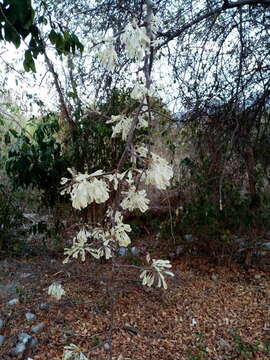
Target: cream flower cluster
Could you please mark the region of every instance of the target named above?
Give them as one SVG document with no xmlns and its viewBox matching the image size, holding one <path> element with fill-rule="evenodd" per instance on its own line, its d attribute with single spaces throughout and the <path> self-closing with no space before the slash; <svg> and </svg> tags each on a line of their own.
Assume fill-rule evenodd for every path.
<svg viewBox="0 0 270 360">
<path fill-rule="evenodd" d="M 138 209 L 142 212 L 144 212 L 148 210 L 150 201 L 147 197 L 146 191 L 144 190 L 136 190 L 136 188 L 134 185 L 130 187 L 128 191 L 121 193 L 125 196 L 121 203 L 121 207 L 125 210 L 127 209 L 131 211 Z"/>
<path fill-rule="evenodd" d="M 145 54 L 148 50 L 150 45 L 150 38 L 147 36 L 145 28 L 141 28 L 138 26 L 136 21 L 134 20 L 132 24 L 131 23 L 126 26 L 124 32 L 121 36 L 121 40 L 122 42 L 125 46 L 127 54 L 130 59 L 134 59 L 140 61 L 144 58 Z"/>
<path fill-rule="evenodd" d="M 141 101 L 146 97 L 144 96 L 150 95 L 149 92 L 149 91 L 144 84 L 143 84 L 136 82 L 130 95 L 131 98 L 135 100 Z"/>
<path fill-rule="evenodd" d="M 151 152 L 150 156 L 151 156 L 150 162 L 148 167 L 142 177 L 142 179 L 147 185 L 151 185 L 155 186 L 158 190 L 164 190 L 170 186 L 170 181 L 173 177 L 173 170 L 167 161 L 167 160 L 152 152 Z M 147 158 L 148 153 L 148 149 L 143 146 L 139 146 L 135 151 L 139 156 L 143 158 Z"/>
<path fill-rule="evenodd" d="M 90 232 L 83 228 L 79 232 L 73 239 L 73 244 L 71 248 L 66 248 L 63 254 L 67 256 L 63 262 L 64 263 L 68 263 L 70 260 L 70 258 L 81 258 L 82 261 L 85 261 L 85 257 L 87 253 L 91 254 L 93 257 L 98 259 L 104 256 L 107 260 L 113 256 L 112 252 L 117 246 L 126 247 L 131 243 L 128 233 L 131 232 L 131 228 L 129 224 L 123 223 L 123 218 L 122 214 L 118 211 L 116 211 L 114 217 L 113 226 L 108 229 L 104 229 L 98 228 L 94 229 Z M 97 247 L 93 247 L 94 245 L 93 243 L 90 247 L 89 242 L 91 239 L 96 241 L 99 245 Z M 108 217 L 112 217 L 112 212 L 108 212 Z"/>
<path fill-rule="evenodd" d="M 107 201 L 109 197 L 109 189 L 107 184 L 104 180 L 95 178 L 97 176 L 101 176 L 103 171 L 99 170 L 91 174 L 80 174 L 82 173 L 75 174 L 70 168 L 69 170 L 73 176 L 73 183 L 65 188 L 61 193 L 62 195 L 66 193 L 70 193 L 73 208 L 81 210 L 86 207 L 93 202 L 95 202 L 98 204 L 103 203 Z M 61 180 L 61 184 L 64 185 L 69 181 L 66 177 Z"/>
<path fill-rule="evenodd" d="M 113 138 L 117 136 L 118 134 L 122 134 L 122 140 L 126 140 L 130 129 L 132 124 L 132 118 L 123 116 L 121 115 L 115 115 L 117 116 L 112 115 L 111 119 L 106 122 L 108 124 L 112 123 L 113 124 L 117 124 L 113 126 L 113 131 L 112 136 Z"/>
<path fill-rule="evenodd" d="M 128 224 L 124 224 L 123 221 L 123 215 L 118 211 L 116 211 L 115 216 L 115 225 L 111 230 L 111 234 L 114 239 L 118 242 L 119 246 L 123 247 L 127 247 L 131 242 L 130 238 L 127 233 L 131 232 L 131 226 Z"/>
<path fill-rule="evenodd" d="M 82 352 L 80 348 L 74 344 L 70 344 L 70 345 L 64 347 L 63 360 L 89 360 Z"/>
<path fill-rule="evenodd" d="M 98 50 L 98 57 L 100 60 L 103 66 L 109 71 L 113 72 L 115 68 L 115 64 L 117 59 L 117 54 L 115 50 L 114 45 L 111 43 L 109 43 L 106 47 L 100 48 Z"/>
<path fill-rule="evenodd" d="M 50 285 L 48 289 L 48 294 L 54 297 L 58 300 L 60 300 L 62 296 L 64 296 L 66 294 L 64 289 L 62 288 L 61 284 L 55 283 L 54 283 Z"/>
<path fill-rule="evenodd" d="M 162 287 L 167 290 L 167 283 L 166 283 L 164 275 L 173 277 L 175 275 L 170 271 L 167 270 L 172 267 L 172 266 L 168 260 L 158 260 L 152 259 L 152 263 L 151 265 L 152 269 L 147 269 L 142 271 L 139 277 L 143 279 L 142 284 L 151 287 L 154 283 L 157 278 L 157 287 Z M 150 257 L 148 254 L 147 258 L 147 262 L 150 263 Z"/>
<path fill-rule="evenodd" d="M 64 255 L 66 255 L 67 256 L 63 262 L 64 263 L 68 263 L 71 257 L 76 258 L 76 259 L 80 257 L 82 261 L 86 261 L 85 260 L 86 253 L 94 254 L 94 250 L 87 245 L 88 240 L 92 235 L 91 233 L 83 228 L 79 232 L 73 239 L 73 243 L 71 248 L 65 248 L 64 251 Z"/>
<path fill-rule="evenodd" d="M 157 155 L 153 153 L 152 154 L 152 160 L 150 161 L 150 165 L 148 169 L 146 171 L 144 175 L 144 180 L 146 184 L 149 184 L 154 186 L 158 189 L 160 190 L 164 190 L 168 187 L 170 186 L 170 181 L 173 177 L 173 172 L 172 168 L 166 160 Z"/>
<path fill-rule="evenodd" d="M 113 126 L 113 131 L 112 136 L 113 138 L 120 134 L 122 134 L 122 139 L 124 142 L 127 138 L 130 131 L 133 119 L 129 117 L 127 117 L 120 115 L 115 115 L 117 116 L 112 115 L 111 119 L 106 122 L 108 124 L 117 124 Z M 140 116 L 138 121 L 137 128 L 143 128 L 148 126 L 148 122 L 141 116 Z"/>
</svg>

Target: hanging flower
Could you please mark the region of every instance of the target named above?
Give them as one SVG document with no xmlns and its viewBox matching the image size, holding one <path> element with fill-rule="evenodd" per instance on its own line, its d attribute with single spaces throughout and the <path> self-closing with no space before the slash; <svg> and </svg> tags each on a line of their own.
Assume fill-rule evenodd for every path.
<svg viewBox="0 0 270 360">
<path fill-rule="evenodd" d="M 58 300 L 60 300 L 62 296 L 64 296 L 66 294 L 64 289 L 63 289 L 62 285 L 57 283 L 54 283 L 50 285 L 48 289 L 48 294 L 54 297 Z"/>
<path fill-rule="evenodd" d="M 119 246 L 123 247 L 127 247 L 131 242 L 130 238 L 127 233 L 132 231 L 130 230 L 132 230 L 129 224 L 124 224 L 123 221 L 123 215 L 118 211 L 116 211 L 115 218 L 115 224 L 111 231 L 112 238 L 113 238 L 118 242 Z"/>
<path fill-rule="evenodd" d="M 146 171 L 143 177 L 146 184 L 150 184 L 154 186 L 158 189 L 163 190 L 170 186 L 170 180 L 171 180 L 173 176 L 173 172 L 172 168 L 165 159 L 164 159 L 157 155 L 152 153 L 152 159 L 149 167 Z"/>
<path fill-rule="evenodd" d="M 88 180 L 84 179 L 80 182 L 74 184 L 71 193 L 72 206 L 77 209 L 81 209 L 87 207 L 90 203 L 95 202 L 98 204 L 103 203 L 107 201 L 109 197 L 109 190 L 107 185 L 105 181 L 101 179 L 93 178 L 93 180 L 88 176 Z"/>
<path fill-rule="evenodd" d="M 121 203 L 121 207 L 125 210 L 127 209 L 131 211 L 135 209 L 139 209 L 141 212 L 145 212 L 149 208 L 149 204 L 150 200 L 146 197 L 147 195 L 145 190 L 136 190 L 136 188 L 133 184 L 127 192 L 123 192 L 124 196 L 124 198 Z"/>
<path fill-rule="evenodd" d="M 167 284 L 165 280 L 165 276 L 163 275 L 170 276 L 174 277 L 174 274 L 167 270 L 172 266 L 168 260 L 157 260 L 153 259 L 151 265 L 152 269 L 147 269 L 142 271 L 139 277 L 143 279 L 142 284 L 151 287 L 154 283 L 157 278 L 157 285 L 158 287 L 162 287 L 167 290 Z M 147 255 L 147 262 L 150 263 L 150 257 L 151 256 Z"/>
<path fill-rule="evenodd" d="M 114 125 L 113 128 L 113 132 L 112 137 L 116 137 L 118 134 L 122 134 L 122 140 L 126 140 L 132 124 L 132 118 L 127 117 L 120 115 L 113 116 L 115 115 L 113 115 L 110 120 L 107 121 L 108 125 L 110 123 L 116 123 L 115 127 Z"/>
<path fill-rule="evenodd" d="M 115 50 L 114 45 L 111 43 L 108 44 L 107 43 L 103 49 L 101 48 L 98 49 L 98 57 L 100 60 L 103 66 L 109 71 L 113 72 L 115 68 L 115 64 L 117 59 L 117 54 Z"/>
<path fill-rule="evenodd" d="M 144 58 L 145 54 L 145 53 L 149 51 L 150 41 L 149 37 L 147 36 L 146 31 L 144 27 L 142 28 L 138 27 L 138 26 L 135 20 L 134 20 L 132 24 L 131 23 L 126 26 L 124 32 L 121 36 L 121 40 L 122 42 L 125 46 L 127 54 L 130 59 L 134 59 L 140 61 Z"/>
<path fill-rule="evenodd" d="M 64 263 L 68 263 L 71 257 L 76 258 L 76 259 L 80 257 L 82 261 L 85 261 L 86 252 L 91 253 L 93 249 L 90 248 L 87 244 L 88 240 L 92 235 L 92 234 L 84 229 L 81 229 L 77 235 L 73 238 L 73 244 L 71 248 L 65 248 L 64 253 L 67 257 L 63 262 Z"/>
</svg>

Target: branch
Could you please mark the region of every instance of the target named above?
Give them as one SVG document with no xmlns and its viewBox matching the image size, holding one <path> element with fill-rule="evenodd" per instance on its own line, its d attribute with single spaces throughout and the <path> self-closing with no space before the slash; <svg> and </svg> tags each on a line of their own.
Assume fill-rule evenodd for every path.
<svg viewBox="0 0 270 360">
<path fill-rule="evenodd" d="M 170 30 L 164 33 L 160 32 L 158 33 L 158 37 L 163 37 L 167 39 L 163 42 L 163 43 L 159 45 L 157 49 L 159 49 L 165 45 L 170 41 L 178 37 L 187 30 L 197 24 L 209 18 L 214 16 L 218 16 L 223 12 L 229 9 L 242 7 L 246 5 L 252 6 L 253 5 L 266 5 L 270 6 L 270 0 L 240 0 L 236 2 L 232 2 L 227 0 L 224 0 L 223 6 L 217 8 L 211 11 L 198 15 L 198 17 L 188 23 L 183 25 L 182 27 L 175 31 Z"/>
<path fill-rule="evenodd" d="M 223 7 L 225 10 L 231 8 L 241 7 L 247 5 L 251 6 L 262 5 L 270 5 L 270 0 L 240 0 L 235 2 L 227 1 L 229 0 L 224 0 L 224 5 Z"/>
<path fill-rule="evenodd" d="M 44 43 L 43 41 L 44 50 L 43 48 L 44 53 L 45 61 L 48 67 L 48 68 L 52 75 L 54 80 L 54 84 L 56 88 L 59 98 L 62 109 L 63 112 L 66 119 L 71 127 L 72 128 L 74 128 L 74 122 L 71 117 L 71 115 L 69 111 L 66 103 L 64 97 L 61 87 L 60 82 L 58 78 L 58 74 L 55 71 L 53 64 L 49 58 L 46 52 Z"/>
</svg>

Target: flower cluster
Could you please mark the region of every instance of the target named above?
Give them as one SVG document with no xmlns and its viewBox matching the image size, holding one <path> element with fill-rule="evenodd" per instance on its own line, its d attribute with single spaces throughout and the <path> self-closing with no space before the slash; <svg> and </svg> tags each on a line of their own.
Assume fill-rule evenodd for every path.
<svg viewBox="0 0 270 360">
<path fill-rule="evenodd" d="M 122 134 L 122 140 L 126 140 L 132 124 L 132 118 L 119 115 L 115 116 L 113 115 L 110 120 L 109 120 L 105 123 L 110 124 L 110 123 L 115 124 L 117 124 L 113 126 L 113 130 L 112 137 L 116 137 L 118 134 Z"/>
<path fill-rule="evenodd" d="M 122 193 L 125 195 L 124 198 L 121 203 L 121 207 L 125 210 L 127 209 L 131 211 L 138 209 L 143 213 L 148 210 L 150 200 L 146 197 L 147 195 L 145 190 L 139 190 L 139 192 L 133 184 L 129 189 L 128 191 Z"/>
<path fill-rule="evenodd" d="M 131 242 L 130 238 L 127 233 L 130 232 L 131 232 L 131 228 L 129 224 L 124 224 L 123 221 L 123 215 L 118 211 L 116 211 L 115 216 L 115 226 L 111 229 L 111 233 L 114 239 L 118 242 L 119 246 L 123 247 L 127 247 Z"/>
<path fill-rule="evenodd" d="M 100 48 L 99 47 L 98 57 L 100 60 L 103 66 L 109 71 L 113 72 L 115 68 L 115 63 L 117 59 L 117 54 L 115 50 L 114 45 L 111 43 L 109 43 L 106 47 Z"/>
<path fill-rule="evenodd" d="M 104 256 L 107 260 L 113 256 L 113 250 L 119 246 L 123 247 L 127 247 L 131 242 L 130 238 L 128 234 L 131 230 L 130 225 L 123 223 L 123 215 L 117 210 L 114 215 L 113 225 L 107 229 L 99 228 L 94 229 L 90 232 L 83 228 L 79 232 L 73 239 L 73 244 L 71 248 L 65 248 L 64 254 L 67 256 L 63 262 L 64 263 L 68 263 L 71 258 L 81 258 L 82 261 L 85 261 L 86 252 L 98 259 Z M 111 210 L 107 214 L 108 219 L 112 217 Z"/>
<path fill-rule="evenodd" d="M 112 137 L 116 137 L 117 135 L 122 134 L 122 140 L 126 140 L 128 136 L 129 132 L 131 128 L 133 119 L 129 117 L 127 117 L 120 115 L 115 115 L 117 116 L 112 115 L 111 119 L 106 122 L 108 124 L 112 123 L 113 124 L 117 124 L 113 126 L 113 130 Z M 137 126 L 138 129 L 143 128 L 148 126 L 148 124 L 146 120 L 141 116 L 140 116 L 138 120 L 139 120 Z"/>
<path fill-rule="evenodd" d="M 171 180 L 173 176 L 173 172 L 172 168 L 165 159 L 153 153 L 151 154 L 152 158 L 150 162 L 150 166 L 149 167 L 144 175 L 144 180 L 146 184 L 150 184 L 154 186 L 158 189 L 161 190 L 165 190 L 170 184 L 170 180 Z"/>
<path fill-rule="evenodd" d="M 64 255 L 66 255 L 67 256 L 63 263 L 67 263 L 69 261 L 70 257 L 76 258 L 76 259 L 80 257 L 82 261 L 85 261 L 85 257 L 87 252 L 93 255 L 94 251 L 94 250 L 87 245 L 88 240 L 91 236 L 91 233 L 83 228 L 79 232 L 73 239 L 73 244 L 71 248 L 66 248 L 64 251 Z"/>
<path fill-rule="evenodd" d="M 91 174 L 82 174 L 80 173 L 76 174 L 73 170 L 69 169 L 69 170 L 73 176 L 73 180 L 72 184 L 67 186 L 60 194 L 70 193 L 73 208 L 81 210 L 86 207 L 93 202 L 95 202 L 98 204 L 103 203 L 107 201 L 109 197 L 109 190 L 107 184 L 104 180 L 98 178 L 95 176 L 100 176 L 103 174 L 101 170 L 95 172 Z M 63 177 L 61 184 L 63 185 L 67 184 L 69 180 Z"/>
<path fill-rule="evenodd" d="M 151 287 L 154 283 L 157 278 L 157 287 L 162 287 L 167 290 L 167 283 L 166 283 L 164 275 L 171 276 L 173 277 L 174 275 L 172 272 L 167 270 L 168 269 L 172 267 L 172 266 L 168 260 L 158 260 L 152 259 L 151 269 L 147 269 L 142 271 L 139 277 L 143 279 L 142 284 Z M 150 263 L 150 257 L 151 256 L 147 255 L 147 262 Z"/>
<path fill-rule="evenodd" d="M 62 288 L 61 284 L 55 283 L 54 283 L 50 285 L 48 289 L 48 294 L 54 297 L 58 300 L 60 300 L 62 296 L 66 295 L 65 294 L 65 290 Z"/>
<path fill-rule="evenodd" d="M 74 344 L 70 344 L 69 346 L 65 346 L 64 349 L 63 360 L 89 360 L 83 353 L 79 347 Z"/>
<path fill-rule="evenodd" d="M 140 101 L 144 101 L 143 100 L 148 94 L 150 97 L 151 93 L 150 92 L 144 84 L 136 82 L 130 95 L 132 99 Z"/>
<path fill-rule="evenodd" d="M 150 161 L 148 166 L 146 170 L 142 175 L 142 179 L 147 185 L 151 185 L 155 186 L 158 190 L 164 190 L 170 186 L 170 182 L 173 177 L 173 169 L 169 164 L 167 160 L 152 152 L 150 154 Z M 148 154 L 148 149 L 143 146 L 139 146 L 135 151 L 137 155 L 143 158 L 147 158 Z"/>
<path fill-rule="evenodd" d="M 135 20 L 134 21 L 126 26 L 124 32 L 121 36 L 121 40 L 122 42 L 125 46 L 127 54 L 130 59 L 134 59 L 140 61 L 144 58 L 145 54 L 148 50 L 150 46 L 150 38 L 147 36 L 146 31 L 144 27 L 140 28 Z"/>
</svg>

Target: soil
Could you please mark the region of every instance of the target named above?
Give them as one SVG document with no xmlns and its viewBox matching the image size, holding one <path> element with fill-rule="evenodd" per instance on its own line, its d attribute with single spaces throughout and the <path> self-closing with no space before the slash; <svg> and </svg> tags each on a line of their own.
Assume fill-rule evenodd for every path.
<svg viewBox="0 0 270 360">
<path fill-rule="evenodd" d="M 64 346 L 75 343 L 88 358 L 101 360 L 109 358 L 108 337 L 112 335 L 113 360 L 133 360 L 156 359 L 160 360 L 247 359 L 270 359 L 270 290 L 269 267 L 251 267 L 244 269 L 236 264 L 221 266 L 214 265 L 209 259 L 198 257 L 179 257 L 173 261 L 173 270 L 176 275 L 169 283 L 169 289 L 145 288 L 137 281 L 138 277 L 133 270 L 115 274 L 114 299 L 110 298 L 111 276 L 110 263 L 102 264 L 89 260 L 82 264 L 76 261 L 63 265 L 62 258 L 52 258 L 44 256 L 23 260 L 6 259 L 0 262 L 0 318 L 6 322 L 0 333 L 8 338 L 0 348 L 0 359 L 7 360 L 17 334 L 21 332 L 31 333 L 31 326 L 44 321 L 45 327 L 41 334 L 35 335 L 38 339 L 38 347 L 26 354 L 33 359 L 62 360 Z M 66 296 L 57 302 L 47 295 L 48 286 L 56 281 L 60 282 L 66 290 Z M 35 323 L 29 323 L 25 317 L 26 312 L 32 312 L 38 317 Z M 20 299 L 19 305 L 9 306 L 6 302 L 15 297 Z M 48 302 L 49 309 L 40 309 L 40 303 Z M 131 260 L 127 257 L 120 260 L 126 265 Z M 113 321 L 113 328 L 110 333 L 110 325 Z M 112 318 L 112 300 L 114 301 Z"/>
</svg>

